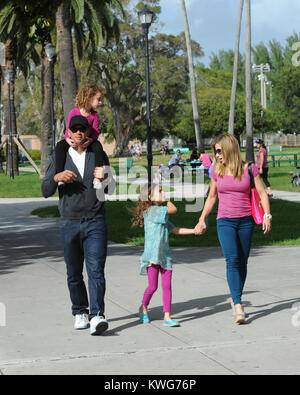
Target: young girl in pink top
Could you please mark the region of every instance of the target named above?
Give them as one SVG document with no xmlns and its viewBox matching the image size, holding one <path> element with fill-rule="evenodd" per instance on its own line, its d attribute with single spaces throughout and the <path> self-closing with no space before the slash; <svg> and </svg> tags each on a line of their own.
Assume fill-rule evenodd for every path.
<svg viewBox="0 0 300 395">
<path fill-rule="evenodd" d="M 56 159 L 56 174 L 64 171 L 66 156 L 69 148 L 74 146 L 74 144 L 68 133 L 70 121 L 72 117 L 80 115 L 87 118 L 89 125 L 88 137 L 85 146 L 90 145 L 91 149 L 95 154 L 95 167 L 102 167 L 104 164 L 104 159 L 105 155 L 101 143 L 97 140 L 100 134 L 99 127 L 99 116 L 96 110 L 102 105 L 103 97 L 103 90 L 99 87 L 95 85 L 87 85 L 79 91 L 76 97 L 75 108 L 72 109 L 69 114 L 65 134 L 65 139 L 58 142 L 55 149 Z M 100 188 L 101 184 L 100 180 L 94 179 L 94 188 Z"/>
<path fill-rule="evenodd" d="M 252 236 L 254 228 L 254 221 L 251 213 L 250 190 L 250 177 L 248 171 L 248 163 L 244 162 L 241 158 L 238 142 L 235 137 L 229 134 L 224 134 L 217 137 L 212 146 L 215 160 L 215 164 L 210 185 L 210 191 L 201 216 L 195 230 L 196 234 L 203 234 L 207 227 L 205 221 L 212 210 L 218 198 L 219 202 L 217 221 L 217 228 L 219 240 L 226 260 L 227 272 L 227 279 L 232 299 L 231 304 L 235 314 L 237 324 L 245 323 L 245 315 L 241 300 L 244 286 L 247 274 L 247 263 L 250 252 Z M 252 164 L 252 169 L 255 186 L 261 198 L 262 205 L 264 209 L 265 214 L 262 228 L 265 234 L 269 232 L 271 228 L 271 218 L 269 200 L 267 194 L 264 189 L 257 167 Z"/>
</svg>

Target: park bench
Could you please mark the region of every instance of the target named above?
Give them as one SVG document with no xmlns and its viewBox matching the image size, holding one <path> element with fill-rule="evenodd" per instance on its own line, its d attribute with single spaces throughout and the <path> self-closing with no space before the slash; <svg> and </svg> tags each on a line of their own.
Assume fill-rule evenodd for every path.
<svg viewBox="0 0 300 395">
<path fill-rule="evenodd" d="M 272 164 L 272 168 L 276 166 L 276 163 L 280 168 L 280 164 L 283 163 L 289 163 L 291 166 L 293 163 L 296 168 L 299 161 L 300 163 L 300 159 L 298 159 L 298 155 L 300 155 L 300 153 L 278 153 L 276 154 L 270 154 L 271 160 L 268 161 L 268 163 Z"/>
<path fill-rule="evenodd" d="M 282 152 L 282 146 L 268 146 L 267 149 L 268 152 Z"/>
</svg>

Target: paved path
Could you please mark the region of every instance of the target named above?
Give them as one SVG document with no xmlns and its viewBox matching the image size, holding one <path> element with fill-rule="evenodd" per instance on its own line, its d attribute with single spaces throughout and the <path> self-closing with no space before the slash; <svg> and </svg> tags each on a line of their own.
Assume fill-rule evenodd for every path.
<svg viewBox="0 0 300 395">
<path fill-rule="evenodd" d="M 0 312 L 6 307 L 6 320 L 0 315 L 0 375 L 23 374 L 179 374 L 300 374 L 300 267 L 299 263 L 300 247 L 267 247 L 253 248 L 249 263 L 249 273 L 245 291 L 244 302 L 249 316 L 247 325 L 235 326 L 228 300 L 229 296 L 226 279 L 224 259 L 219 248 L 172 248 L 174 260 L 173 297 L 173 317 L 181 322 L 181 328 L 166 328 L 162 326 L 162 313 L 161 290 L 157 291 L 152 300 L 150 312 L 151 324 L 141 325 L 136 314 L 147 279 L 138 275 L 141 248 L 110 243 L 106 269 L 107 284 L 106 311 L 110 327 L 102 337 L 91 337 L 88 331 L 74 331 L 71 313 L 57 219 L 42 219 L 29 215 L 32 209 L 44 205 L 57 204 L 56 199 L 46 200 L 36 199 L 16 200 L 0 199 Z"/>
</svg>

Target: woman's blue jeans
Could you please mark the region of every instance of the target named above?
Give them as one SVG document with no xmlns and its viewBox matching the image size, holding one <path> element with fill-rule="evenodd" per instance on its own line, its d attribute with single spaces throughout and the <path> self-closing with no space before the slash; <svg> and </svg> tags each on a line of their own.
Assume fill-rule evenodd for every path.
<svg viewBox="0 0 300 395">
<path fill-rule="evenodd" d="M 254 221 L 251 215 L 250 217 L 234 218 L 221 218 L 217 220 L 217 227 L 218 235 L 222 250 L 226 260 L 227 281 L 234 304 L 241 304 L 241 300 L 244 286 L 246 280 L 248 259 L 250 252 L 251 244 L 254 228 Z"/>
<path fill-rule="evenodd" d="M 89 319 L 98 314 L 104 316 L 104 298 L 106 286 L 104 271 L 107 252 L 107 230 L 105 217 L 96 217 L 98 218 L 83 221 L 79 220 L 73 220 L 61 219 L 60 228 L 61 226 L 61 238 L 64 249 L 64 257 L 67 269 L 67 278 L 69 291 L 72 304 L 72 311 L 73 315 L 87 313 L 89 313 L 89 305 L 90 307 Z M 83 277 L 83 266 L 85 260 L 88 278 L 89 300 L 88 299 L 86 288 Z"/>
</svg>

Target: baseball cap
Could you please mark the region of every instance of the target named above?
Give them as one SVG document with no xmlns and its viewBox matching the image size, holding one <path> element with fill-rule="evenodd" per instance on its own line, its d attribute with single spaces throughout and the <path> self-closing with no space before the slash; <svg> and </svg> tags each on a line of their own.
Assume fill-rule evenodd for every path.
<svg viewBox="0 0 300 395">
<path fill-rule="evenodd" d="M 257 145 L 257 143 L 262 144 L 263 142 L 263 140 L 261 139 L 257 139 L 254 141 Z"/>
<path fill-rule="evenodd" d="M 87 130 L 89 128 L 89 124 L 87 118 L 83 116 L 79 115 L 71 118 L 69 125 L 69 129 L 71 129 L 75 126 L 79 126 L 78 125 L 82 126 Z"/>
</svg>

